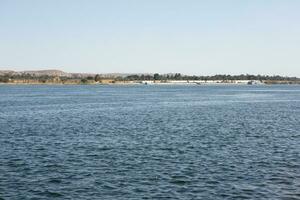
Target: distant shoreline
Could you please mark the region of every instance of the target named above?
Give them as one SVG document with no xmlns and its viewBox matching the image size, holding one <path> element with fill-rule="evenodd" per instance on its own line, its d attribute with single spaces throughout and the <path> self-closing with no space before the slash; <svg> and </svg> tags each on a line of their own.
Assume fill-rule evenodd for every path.
<svg viewBox="0 0 300 200">
<path fill-rule="evenodd" d="M 166 86 L 183 85 L 188 86 L 186 85 L 193 86 L 202 86 L 223 85 L 221 86 L 228 85 L 278 85 L 300 85 L 300 82 L 288 82 L 280 81 L 274 82 L 276 81 L 268 82 L 263 82 L 265 81 L 259 82 L 242 82 L 238 83 L 222 82 L 210 82 L 206 83 L 188 82 L 137 82 L 124 82 L 104 83 L 95 82 L 91 83 L 83 83 L 79 82 L 77 83 L 73 83 L 49 82 L 45 83 L 39 82 L 32 82 L 28 81 L 30 82 L 10 82 L 6 83 L 0 82 L 0 85 L 100 85 L 98 86 L 105 85 L 121 85 L 119 86 L 126 85 L 162 85 Z"/>
<path fill-rule="evenodd" d="M 22 71 L 0 70 L 0 84 L 15 84 L 47 85 L 90 85 L 99 84 L 122 85 L 142 84 L 147 85 L 189 85 L 209 85 L 228 84 L 233 85 L 240 84 L 249 85 L 272 84 L 300 84 L 300 78 L 296 77 L 290 77 L 274 75 L 273 76 L 265 75 L 252 75 L 246 74 L 236 75 L 216 74 L 218 75 L 207 76 L 185 75 L 179 73 L 157 74 L 159 73 L 149 74 L 124 74 L 120 73 L 102 74 L 76 73 L 69 73 L 58 70 L 49 70 L 27 71 Z"/>
</svg>

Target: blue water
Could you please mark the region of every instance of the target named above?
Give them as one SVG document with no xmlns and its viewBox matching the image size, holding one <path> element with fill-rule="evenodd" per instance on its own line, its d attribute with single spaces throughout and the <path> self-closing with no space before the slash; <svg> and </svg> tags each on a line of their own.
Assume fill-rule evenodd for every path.
<svg viewBox="0 0 300 200">
<path fill-rule="evenodd" d="M 0 199 L 133 199 L 300 199 L 300 86 L 115 86 L 14 86 L 0 85 Z"/>
</svg>

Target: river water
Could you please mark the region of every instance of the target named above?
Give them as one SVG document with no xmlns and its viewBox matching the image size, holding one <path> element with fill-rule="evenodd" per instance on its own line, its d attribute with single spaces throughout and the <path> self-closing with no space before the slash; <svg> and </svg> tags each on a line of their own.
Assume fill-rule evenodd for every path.
<svg viewBox="0 0 300 200">
<path fill-rule="evenodd" d="M 0 199 L 122 199 L 290 199 L 300 199 L 300 86 L 170 86 L 98 86 L 86 85 L 76 86 L 0 85 Z"/>
</svg>

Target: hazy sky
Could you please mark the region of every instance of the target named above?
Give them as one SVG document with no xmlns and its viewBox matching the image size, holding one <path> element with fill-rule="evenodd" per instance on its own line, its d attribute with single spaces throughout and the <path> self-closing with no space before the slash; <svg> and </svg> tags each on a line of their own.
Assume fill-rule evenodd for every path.
<svg viewBox="0 0 300 200">
<path fill-rule="evenodd" d="M 177 72 L 188 74 L 204 75 L 220 73 L 236 74 L 240 73 L 300 76 L 300 0 L 294 0 L 191 0 L 34 0 L 0 0 L 0 69 L 26 70 L 33 69 L 58 69 L 70 72 L 93 72 L 97 73 L 116 72 L 128 72 L 133 73 L 156 72 L 160 73 Z"/>
</svg>

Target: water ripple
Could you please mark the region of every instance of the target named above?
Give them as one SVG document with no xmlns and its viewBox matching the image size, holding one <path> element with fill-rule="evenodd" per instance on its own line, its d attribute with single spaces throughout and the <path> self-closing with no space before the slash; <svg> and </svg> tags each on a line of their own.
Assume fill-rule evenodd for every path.
<svg viewBox="0 0 300 200">
<path fill-rule="evenodd" d="M 300 94 L 299 86 L 168 86 L 134 86 L 130 87 L 106 86 L 5 86 L 1 85 L 0 93 L 0 199 L 213 199 L 300 199 Z"/>
</svg>

